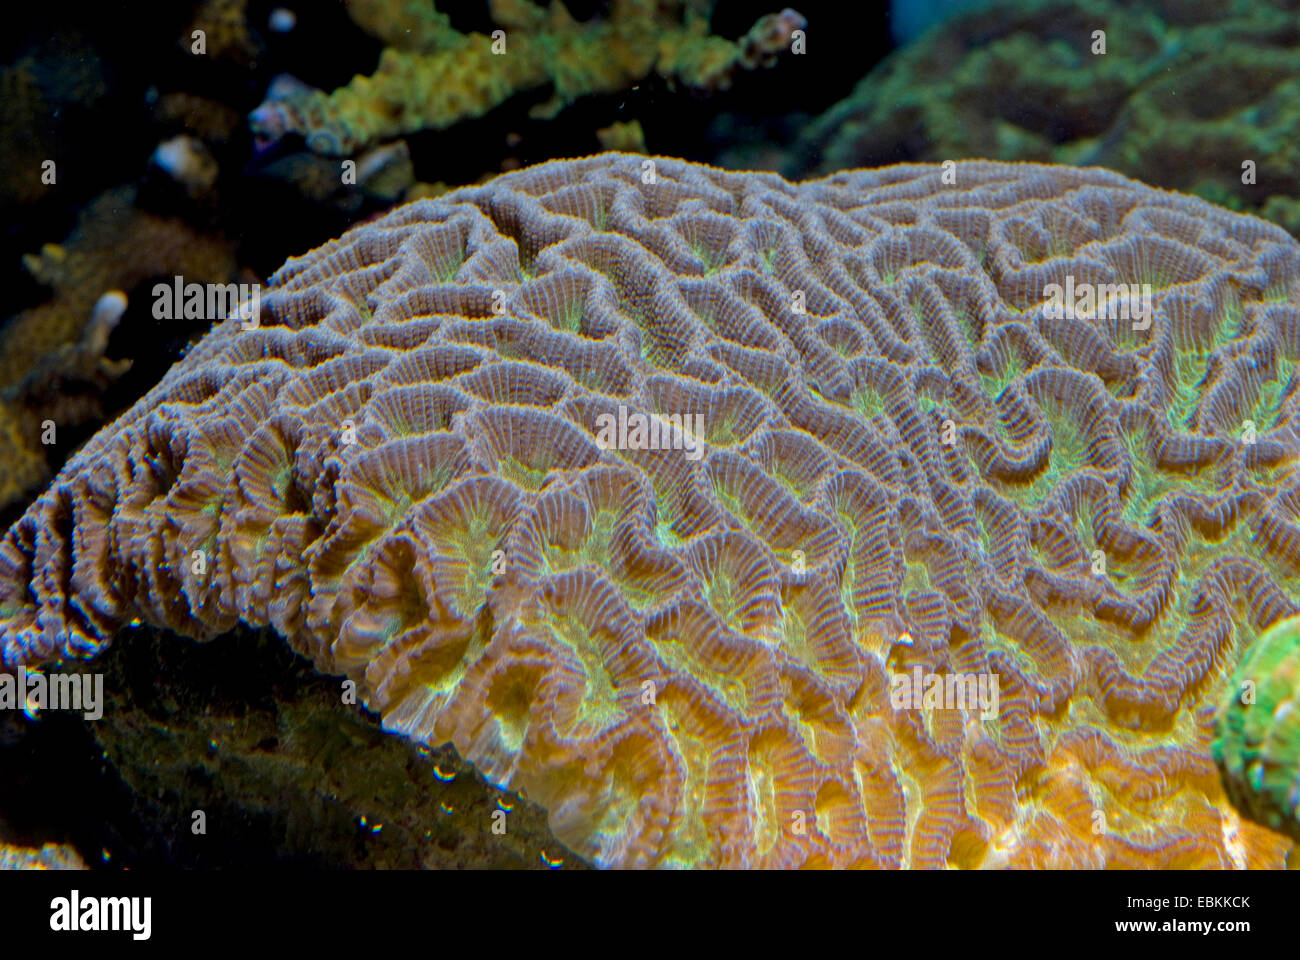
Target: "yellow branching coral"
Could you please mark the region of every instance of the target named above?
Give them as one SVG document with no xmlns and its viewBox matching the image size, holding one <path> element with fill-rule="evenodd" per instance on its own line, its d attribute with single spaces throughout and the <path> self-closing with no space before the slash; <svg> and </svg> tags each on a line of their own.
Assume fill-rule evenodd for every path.
<svg viewBox="0 0 1300 960">
<path fill-rule="evenodd" d="M 495 782 L 511 785 L 547 809 L 557 838 L 604 866 L 1105 866 L 1280 867 L 1294 840 L 1238 815 L 1214 766 L 1215 708 L 1266 626 L 1298 612 L 1300 246 L 1279 227 L 1095 169 L 971 162 L 850 171 L 802 184 L 645 156 L 610 154 L 534 167 L 400 208 L 286 264 L 271 281 L 258 326 L 223 322 L 120 421 L 91 440 L 0 542 L 0 650 L 6 665 L 93 654 L 134 618 L 207 638 L 240 622 L 272 626 L 323 669 L 348 673 L 390 731 L 456 749 Z"/>
<path fill-rule="evenodd" d="M 649 0 L 615 0 L 607 17 L 580 24 L 559 0 L 544 10 L 533 4 L 498 0 L 491 5 L 494 18 L 502 27 L 491 35 L 456 33 L 440 14 L 425 20 L 408 5 L 354 1 L 348 8 L 363 26 L 393 44 L 383 51 L 376 71 L 330 93 L 281 84 L 249 118 L 253 132 L 271 141 L 292 132 L 303 135 L 311 151 L 330 156 L 348 155 L 381 141 L 427 129 L 441 129 L 488 111 L 518 93 L 550 86 L 555 96 L 538 110 L 542 114 L 553 112 L 581 95 L 624 91 L 653 73 L 692 88 L 719 89 L 728 85 L 734 71 L 770 65 L 778 53 L 790 47 L 792 32 L 805 26 L 803 18 L 790 9 L 766 15 L 736 44 L 708 34 L 707 20 L 690 3 Z"/>
</svg>

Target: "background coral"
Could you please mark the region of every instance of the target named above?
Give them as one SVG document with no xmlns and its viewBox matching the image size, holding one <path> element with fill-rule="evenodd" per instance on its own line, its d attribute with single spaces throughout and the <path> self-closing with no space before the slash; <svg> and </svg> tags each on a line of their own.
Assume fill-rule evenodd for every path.
<svg viewBox="0 0 1300 960">
<path fill-rule="evenodd" d="M 0 391 L 0 420 L 8 455 L 0 472 L 0 510 L 6 510 L 49 477 L 51 464 L 46 461 L 49 449 L 57 444 L 60 425 L 66 434 L 89 422 L 95 423 L 105 415 L 103 398 L 110 385 L 130 367 L 130 360 L 113 360 L 106 356 L 107 344 L 126 307 L 126 296 L 119 291 L 109 291 L 96 304 L 77 342 L 58 345 L 40 359 L 21 381 Z"/>
<path fill-rule="evenodd" d="M 48 476 L 45 466 L 47 451 L 40 424 L 51 419 L 58 429 L 70 433 L 86 422 L 97 423 L 105 416 L 104 391 L 129 365 L 105 357 L 113 324 L 106 328 L 96 318 L 96 308 L 105 293 L 131 291 L 145 297 L 149 281 L 183 275 L 188 281 L 225 283 L 235 279 L 238 269 L 229 245 L 222 236 L 201 233 L 180 220 L 149 213 L 135 206 L 135 188 L 126 187 L 106 192 L 85 209 L 75 230 L 62 245 L 49 244 L 24 259 L 28 270 L 37 281 L 53 289 L 52 299 L 12 316 L 0 329 L 0 405 L 10 436 L 12 454 L 0 469 L 0 509 L 11 504 Z M 130 354 L 153 351 L 155 342 L 122 345 Z"/>
<path fill-rule="evenodd" d="M 896 43 L 901 46 L 913 42 L 927 30 L 962 9 L 977 5 L 987 0 L 890 0 L 890 29 Z"/>
<path fill-rule="evenodd" d="M 436 9 L 432 1 L 418 0 L 344 0 L 344 7 L 353 22 L 387 46 L 412 52 L 428 52 L 457 45 L 465 38 L 452 25 L 450 17 Z M 494 9 L 497 18 L 509 20 L 509 9 L 506 4 L 498 2 Z M 503 26 L 516 24 L 502 22 Z"/>
<path fill-rule="evenodd" d="M 896 162 L 980 157 L 1106 166 L 1158 186 L 1196 193 L 1215 202 L 1268 217 L 1300 235 L 1300 149 L 1291 133 L 1300 123 L 1300 3 L 1221 0 L 1174 3 L 1151 0 L 1008 0 L 962 11 L 912 45 L 892 54 L 861 82 L 852 95 L 809 126 L 788 171 L 823 171 Z M 1093 53 L 1096 30 L 1107 32 L 1105 54 Z M 1243 162 L 1256 163 L 1255 183 L 1243 183 Z"/>
<path fill-rule="evenodd" d="M 492 0 L 493 19 L 505 32 L 504 38 L 454 32 L 446 18 L 425 4 L 422 13 L 411 3 L 353 2 L 348 9 L 363 26 L 395 45 L 385 48 L 376 71 L 328 94 L 318 90 L 287 87 L 275 92 L 250 117 L 251 127 L 258 136 L 274 141 L 288 133 L 301 134 L 312 151 L 329 156 L 346 156 L 382 141 L 424 130 L 439 130 L 486 112 L 520 92 L 552 86 L 554 96 L 537 110 L 551 114 L 581 95 L 625 91 L 652 73 L 693 88 L 720 89 L 728 85 L 733 71 L 771 65 L 779 51 L 790 49 L 792 31 L 807 25 L 792 9 L 766 15 L 738 43 L 711 36 L 699 4 L 673 0 L 614 0 L 606 16 L 580 24 L 560 0 L 553 0 L 546 10 L 529 2 Z M 502 53 L 493 52 L 494 42 L 505 43 Z"/>
<path fill-rule="evenodd" d="M 198 40 L 195 34 L 202 31 L 202 55 L 247 65 L 258 56 L 261 46 L 250 27 L 247 14 L 248 0 L 201 0 L 190 24 L 179 39 L 179 46 L 186 51 L 193 51 Z"/>
<path fill-rule="evenodd" d="M 78 870 L 85 869 L 84 863 L 75 850 L 68 847 L 54 844 L 47 844 L 40 848 L 26 848 L 8 845 L 0 841 L 0 870 Z"/>
<path fill-rule="evenodd" d="M 1228 687 L 1218 715 L 1218 735 L 1212 748 L 1231 797 L 1256 820 L 1300 840 L 1300 708 L 1300 618 L 1289 618 L 1274 624 L 1255 642 L 1241 662 Z"/>
<path fill-rule="evenodd" d="M 1290 591 L 1300 559 L 1294 364 L 1300 355 L 1300 246 L 1275 226 L 1094 170 L 962 162 L 947 186 L 938 166 L 856 171 L 801 185 L 659 159 L 611 155 L 544 165 L 402 208 L 284 266 L 254 331 L 223 323 L 125 417 L 86 446 L 0 545 L 0 631 L 6 664 L 92 654 L 135 617 L 207 638 L 242 621 L 272 625 L 323 668 L 355 676 L 387 727 L 429 744 L 450 741 L 491 779 L 518 787 L 547 809 L 555 835 L 600 865 L 1280 866 L 1292 841 L 1236 816 L 1210 759 L 1214 709 L 1234 663 L 1268 624 L 1299 609 Z M 1097 314 L 1063 322 L 1041 311 L 1045 285 L 1065 279 L 1153 285 L 1151 329 Z M 912 670 L 999 676 L 1000 711 L 894 708 L 889 675 Z M 645 416 L 702 415 L 704 454 L 599 446 L 596 419 L 622 407 Z"/>
<path fill-rule="evenodd" d="M 0 168 L 5 174 L 0 180 L 0 211 L 8 215 L 14 206 L 34 202 L 46 194 L 51 186 L 44 163 L 63 158 L 66 147 L 83 145 L 75 132 L 75 122 L 104 99 L 107 90 L 103 65 L 93 50 L 65 40 L 63 44 L 48 42 L 0 67 Z"/>
</svg>

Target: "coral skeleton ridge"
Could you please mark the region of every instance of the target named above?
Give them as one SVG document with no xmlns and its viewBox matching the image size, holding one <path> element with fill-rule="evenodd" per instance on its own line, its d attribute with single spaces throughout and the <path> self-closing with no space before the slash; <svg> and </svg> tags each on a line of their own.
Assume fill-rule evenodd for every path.
<svg viewBox="0 0 1300 960">
<path fill-rule="evenodd" d="M 1271 623 L 1295 614 L 1300 520 L 1295 364 L 1300 357 L 1300 246 L 1277 226 L 1095 169 L 981 162 L 855 170 L 804 183 L 657 158 L 606 154 L 545 164 L 399 208 L 285 264 L 263 295 L 260 325 L 222 322 L 119 420 L 90 440 L 0 543 L 0 648 L 6 666 L 92 656 L 133 620 L 208 639 L 242 622 L 271 626 L 323 669 L 353 677 L 388 729 L 430 744 L 450 742 L 488 777 L 542 804 L 559 839 L 599 866 L 1281 866 L 1292 838 L 1237 816 L 1214 765 L 1215 715 L 1241 659 Z M 1042 308 L 1051 285 L 1150 288 L 1146 325 L 1097 306 L 1062 316 Z M 898 706 L 890 699 L 894 676 L 940 677 L 946 696 Z M 690 443 L 599 442 L 601 424 L 634 422 Z M 996 683 L 996 698 L 950 703 L 955 676 Z"/>
</svg>

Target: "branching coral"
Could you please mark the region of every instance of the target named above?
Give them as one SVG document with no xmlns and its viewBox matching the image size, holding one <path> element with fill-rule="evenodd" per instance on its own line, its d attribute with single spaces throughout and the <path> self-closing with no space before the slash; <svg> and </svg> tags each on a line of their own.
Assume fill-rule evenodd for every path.
<svg viewBox="0 0 1300 960">
<path fill-rule="evenodd" d="M 142 210 L 136 203 L 136 193 L 133 187 L 120 187 L 106 192 L 88 204 L 72 234 L 61 244 L 48 244 L 38 252 L 24 257 L 24 263 L 34 278 L 55 291 L 51 301 L 13 316 L 2 330 L 4 364 L 0 368 L 0 389 L 23 380 L 42 359 L 61 345 L 78 341 L 100 297 L 109 290 L 130 290 L 147 279 L 180 275 L 195 282 L 229 282 L 238 271 L 226 239 L 203 234 L 180 220 Z"/>
<path fill-rule="evenodd" d="M 238 272 L 230 246 L 222 237 L 200 232 L 178 220 L 136 208 L 134 187 L 113 188 L 91 202 L 81 214 L 77 228 L 62 245 L 50 244 L 23 259 L 31 275 L 54 290 L 51 300 L 10 317 L 0 329 L 0 405 L 11 452 L 0 471 L 0 506 L 11 503 L 47 476 L 40 423 L 53 419 L 60 430 L 103 417 L 101 390 L 125 369 L 121 364 L 106 362 L 103 353 L 111 327 L 105 328 L 103 315 L 96 321 L 96 307 L 113 291 L 129 291 L 151 278 L 181 275 L 191 282 L 228 282 Z"/>
<path fill-rule="evenodd" d="M 438 130 L 484 113 L 521 92 L 551 87 L 555 95 L 537 111 L 546 116 L 581 95 L 623 91 L 653 74 L 693 88 L 718 89 L 727 86 L 736 70 L 770 65 L 780 51 L 790 48 L 792 32 L 806 25 L 802 17 L 788 9 L 762 17 L 737 44 L 709 35 L 707 20 L 692 3 L 681 0 L 614 0 L 607 17 L 583 23 L 575 21 L 560 0 L 554 0 L 546 10 L 526 1 L 496 0 L 491 6 L 500 35 L 458 34 L 440 13 L 415 11 L 410 3 L 354 2 L 348 8 L 360 24 L 393 44 L 383 52 L 376 72 L 330 93 L 282 85 L 249 117 L 254 134 L 271 141 L 292 132 L 303 135 L 311 151 L 330 156 L 346 156 L 379 142 L 423 130 Z"/>
<path fill-rule="evenodd" d="M 109 339 L 127 304 L 121 291 L 109 291 L 96 304 L 78 342 L 58 346 L 38 362 L 19 383 L 0 392 L 0 423 L 4 423 L 6 458 L 4 468 L 0 470 L 0 505 L 6 507 L 43 483 L 50 476 L 44 448 L 56 435 L 45 428 L 70 430 L 90 421 L 103 422 L 102 392 L 130 367 L 130 360 L 112 360 L 105 355 Z"/>
<path fill-rule="evenodd" d="M 1236 814 L 1211 760 L 1215 708 L 1259 631 L 1297 607 L 1300 524 L 1295 364 L 1300 358 L 1300 246 L 1276 226 L 1097 170 L 974 162 L 847 172 L 804 184 L 616 153 L 539 166 L 401 208 L 285 265 L 273 279 L 257 328 L 222 323 L 122 419 L 89 442 L 0 544 L 0 647 L 7 665 L 94 654 L 134 618 L 208 638 L 240 621 L 271 625 L 324 669 L 349 673 L 389 729 L 431 744 L 450 742 L 481 771 L 546 807 L 555 835 L 596 864 L 686 866 L 1280 866 L 1293 842 Z M 1145 284 L 1150 310 L 1130 319 L 1117 298 L 1053 313 L 1051 288 Z M 928 696 L 934 679 L 993 682 L 997 700 Z M 896 700 L 900 676 L 925 679 L 926 698 Z"/>
</svg>

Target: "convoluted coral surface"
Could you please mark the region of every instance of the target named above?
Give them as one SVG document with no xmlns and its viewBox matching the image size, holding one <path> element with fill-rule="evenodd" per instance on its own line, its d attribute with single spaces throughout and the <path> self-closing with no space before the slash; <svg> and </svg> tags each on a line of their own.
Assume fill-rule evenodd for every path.
<svg viewBox="0 0 1300 960">
<path fill-rule="evenodd" d="M 324 668 L 354 675 L 388 728 L 430 743 L 451 742 L 481 770 L 546 807 L 556 836 L 600 865 L 735 866 L 1280 866 L 1292 841 L 1236 816 L 1211 760 L 1215 705 L 1256 634 L 1297 607 L 1293 587 L 1300 551 L 1294 363 L 1300 354 L 1300 247 L 1278 227 L 1097 170 L 977 162 L 850 172 L 803 184 L 659 159 L 613 154 L 543 165 L 401 208 L 285 265 L 272 280 L 256 330 L 233 318 L 218 327 L 117 423 L 90 441 L 0 544 L 0 638 L 8 665 L 95 654 L 123 623 L 138 618 L 204 638 L 244 621 L 272 625 Z M 996 701 L 894 701 L 898 675 L 995 677 Z M 1043 306 L 1051 286 L 1135 284 L 1131 320 L 1120 296 L 1062 319 Z"/>
</svg>

